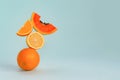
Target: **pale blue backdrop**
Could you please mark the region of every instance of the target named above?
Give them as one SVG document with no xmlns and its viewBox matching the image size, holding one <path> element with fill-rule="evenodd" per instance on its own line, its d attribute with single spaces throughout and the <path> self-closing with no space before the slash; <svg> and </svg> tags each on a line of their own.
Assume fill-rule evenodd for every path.
<svg viewBox="0 0 120 80">
<path fill-rule="evenodd" d="M 0 0 L 0 80 L 120 80 L 120 0 Z M 52 23 L 59 29 L 56 33 L 49 35 L 45 36 L 45 45 L 42 49 L 38 50 L 38 51 L 41 56 L 41 62 L 39 66 L 35 70 L 31 71 L 23 71 L 17 66 L 16 59 L 18 52 L 22 49 L 27 47 L 25 41 L 26 37 L 20 37 L 15 34 L 22 25 L 23 25 L 26 20 L 30 18 L 32 12 L 36 12 L 40 14 L 43 21 Z"/>
</svg>

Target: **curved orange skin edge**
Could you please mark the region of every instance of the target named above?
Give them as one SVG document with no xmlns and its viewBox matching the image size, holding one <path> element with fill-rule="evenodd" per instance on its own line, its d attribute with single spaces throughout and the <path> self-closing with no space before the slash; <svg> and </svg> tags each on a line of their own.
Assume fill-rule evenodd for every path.
<svg viewBox="0 0 120 80">
<path fill-rule="evenodd" d="M 25 36 L 29 35 L 32 31 L 33 28 L 30 20 L 27 20 L 25 24 L 22 26 L 16 34 L 19 36 Z M 25 25 L 28 21 L 30 25 L 29 25 L 31 28 L 29 32 L 21 34 L 19 31 L 20 31 L 20 29 L 22 29 Z M 26 28 L 27 28 L 27 27 L 26 26 Z"/>
<path fill-rule="evenodd" d="M 24 69 L 22 70 L 28 70 L 26 71 L 32 70 L 37 67 L 40 61 L 40 55 L 37 53 L 38 52 L 31 48 L 25 48 L 23 49 L 19 52 L 19 53 L 17 57 L 17 62 L 20 68 Z"/>
<path fill-rule="evenodd" d="M 40 23 L 39 19 L 40 21 L 40 18 L 41 16 L 34 12 L 32 14 L 31 21 L 32 25 L 33 24 L 34 29 L 42 34 L 47 34 L 45 35 L 50 34 L 51 34 L 55 32 L 56 30 L 57 32 L 57 28 L 51 24 L 46 25 L 42 23 Z M 33 19 L 36 14 L 37 16 L 37 20 L 38 20 L 40 24 L 41 25 L 43 25 L 43 27 L 49 26 L 49 25 L 55 28 L 51 31 L 49 32 L 47 32 L 43 31 L 37 28 L 36 23 L 35 25 L 34 19 Z"/>
</svg>

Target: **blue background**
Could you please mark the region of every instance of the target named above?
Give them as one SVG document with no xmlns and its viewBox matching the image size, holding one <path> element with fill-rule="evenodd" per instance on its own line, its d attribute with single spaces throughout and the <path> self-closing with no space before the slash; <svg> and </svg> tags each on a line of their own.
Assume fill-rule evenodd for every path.
<svg viewBox="0 0 120 80">
<path fill-rule="evenodd" d="M 0 46 L 0 80 L 4 79 L 5 80 L 120 80 L 120 0 L 0 0 Z M 27 47 L 25 41 L 27 37 L 20 37 L 15 34 L 25 22 L 25 21 L 29 19 L 32 13 L 32 12 L 36 12 L 40 14 L 43 21 L 52 23 L 59 29 L 56 33 L 49 35 L 44 36 L 45 38 L 45 44 L 43 48 L 38 51 L 41 56 L 41 62 L 39 66 L 35 70 L 31 71 L 22 71 L 18 66 L 16 60 L 17 55 L 20 50 Z"/>
</svg>

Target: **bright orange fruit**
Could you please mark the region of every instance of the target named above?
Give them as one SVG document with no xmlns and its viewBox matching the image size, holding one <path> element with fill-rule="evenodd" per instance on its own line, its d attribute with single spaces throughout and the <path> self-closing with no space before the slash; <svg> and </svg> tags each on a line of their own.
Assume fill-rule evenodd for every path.
<svg viewBox="0 0 120 80">
<path fill-rule="evenodd" d="M 17 57 L 17 62 L 21 69 L 22 68 L 24 70 L 32 70 L 37 67 L 40 61 L 40 57 L 36 50 L 32 48 L 26 48 L 22 49 L 19 53 Z"/>
<path fill-rule="evenodd" d="M 34 49 L 38 49 L 43 47 L 44 43 L 44 38 L 42 34 L 38 32 L 33 32 L 27 36 L 26 41 L 28 46 Z"/>
<path fill-rule="evenodd" d="M 57 32 L 57 28 L 53 25 L 50 23 L 45 23 L 40 20 L 40 15 L 36 14 L 38 13 L 33 12 L 32 15 L 31 23 L 32 23 L 34 29 L 42 34 L 51 34 L 55 32 L 56 30 Z"/>
<path fill-rule="evenodd" d="M 17 35 L 21 36 L 25 36 L 31 33 L 33 28 L 30 21 L 28 21 L 30 20 L 26 21 L 26 23 L 21 27 L 17 33 Z"/>
</svg>

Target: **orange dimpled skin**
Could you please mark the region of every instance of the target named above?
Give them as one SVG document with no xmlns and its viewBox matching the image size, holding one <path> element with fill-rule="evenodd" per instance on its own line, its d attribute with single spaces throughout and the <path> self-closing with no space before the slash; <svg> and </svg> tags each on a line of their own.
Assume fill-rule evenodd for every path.
<svg viewBox="0 0 120 80">
<path fill-rule="evenodd" d="M 36 50 L 32 48 L 26 48 L 22 49 L 19 53 L 17 57 L 17 62 L 20 68 L 22 68 L 24 70 L 32 70 L 37 67 L 40 61 L 40 57 Z"/>
</svg>

